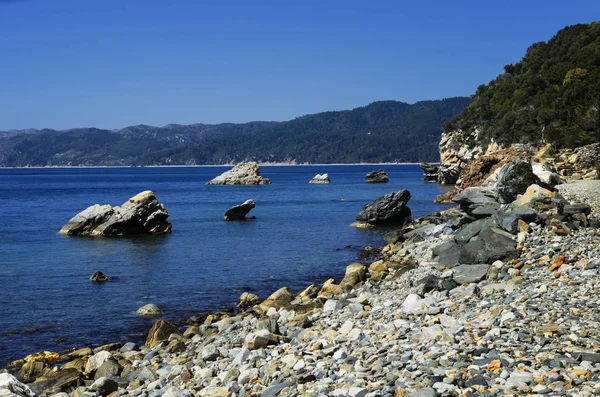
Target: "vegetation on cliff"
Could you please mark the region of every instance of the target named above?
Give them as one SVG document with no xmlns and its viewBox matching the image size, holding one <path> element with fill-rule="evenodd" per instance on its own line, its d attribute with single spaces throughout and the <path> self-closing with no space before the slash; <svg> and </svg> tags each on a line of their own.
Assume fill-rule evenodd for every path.
<svg viewBox="0 0 600 397">
<path fill-rule="evenodd" d="M 547 42 L 539 42 L 530 46 L 522 60 L 515 64 L 506 65 L 503 73 L 486 85 L 479 86 L 470 105 L 457 117 L 443 125 L 446 131 L 461 130 L 467 132 L 480 129 L 478 140 L 484 145 L 493 141 L 505 146 L 514 143 L 552 143 L 555 148 L 579 146 L 600 141 L 600 21 L 589 24 L 580 24 L 567 27 L 561 30 Z"/>
<path fill-rule="evenodd" d="M 394 101 L 382 101 L 347 111 L 335 111 L 303 116 L 286 122 L 256 122 L 241 124 L 195 125 L 169 125 L 164 127 L 136 126 L 113 131 L 91 128 L 83 128 L 65 131 L 35 130 L 0 132 L 0 166 L 131 165 L 179 165 L 236 163 L 242 161 L 314 163 L 399 162 L 437 161 L 439 157 L 437 144 L 442 131 L 441 124 L 460 113 L 469 103 L 469 98 L 460 97 L 410 104 Z"/>
</svg>

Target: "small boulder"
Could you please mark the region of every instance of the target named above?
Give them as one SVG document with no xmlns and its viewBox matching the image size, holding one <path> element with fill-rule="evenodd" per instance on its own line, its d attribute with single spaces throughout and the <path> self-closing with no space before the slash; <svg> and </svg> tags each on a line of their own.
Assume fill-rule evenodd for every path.
<svg viewBox="0 0 600 397">
<path fill-rule="evenodd" d="M 453 280 L 459 285 L 472 283 L 476 283 L 480 281 L 485 278 L 491 265 L 483 264 L 474 264 L 472 265 L 459 265 L 452 269 L 453 273 Z"/>
<path fill-rule="evenodd" d="M 516 248 L 516 242 L 510 234 L 498 228 L 490 227 L 482 230 L 477 237 L 473 238 L 465 245 L 461 249 L 458 260 L 459 264 L 490 264 L 497 260 L 512 259 L 517 258 L 519 254 Z"/>
<path fill-rule="evenodd" d="M 439 168 L 437 165 L 429 163 L 420 163 L 420 167 L 421 167 L 424 173 L 424 179 L 425 181 L 436 182 L 438 179 L 439 172 Z"/>
<path fill-rule="evenodd" d="M 158 320 L 153 326 L 149 332 L 146 341 L 145 345 L 150 348 L 152 348 L 157 345 L 164 341 L 168 340 L 169 336 L 173 334 L 181 335 L 181 333 L 177 327 L 173 324 L 163 320 Z"/>
<path fill-rule="evenodd" d="M 249 334 L 245 337 L 245 344 L 248 349 L 252 350 L 264 348 L 268 345 L 271 336 L 271 332 L 267 329 L 260 329 L 260 330 L 253 332 Z"/>
<path fill-rule="evenodd" d="M 287 287 L 282 287 L 269 296 L 269 297 L 258 306 L 259 310 L 265 312 L 270 308 L 274 308 L 276 309 L 289 307 L 294 297 L 288 289 Z"/>
<path fill-rule="evenodd" d="M 545 197 L 556 198 L 562 198 L 558 192 L 553 192 L 540 186 L 536 184 L 531 184 L 522 195 L 518 195 L 516 199 L 512 202 L 511 207 L 517 207 L 526 206 L 530 204 L 533 200 Z"/>
<path fill-rule="evenodd" d="M 107 396 L 114 392 L 118 391 L 118 383 L 115 381 L 106 377 L 100 377 L 90 386 L 90 390 L 97 392 L 101 396 Z"/>
<path fill-rule="evenodd" d="M 255 204 L 254 200 L 247 200 L 243 203 L 232 207 L 226 211 L 224 215 L 223 220 L 227 221 L 246 220 L 246 216 L 254 207 L 255 209 Z"/>
<path fill-rule="evenodd" d="M 260 298 L 255 294 L 245 292 L 243 293 L 242 293 L 239 299 L 239 302 L 237 306 L 240 308 L 245 309 L 252 307 L 260 303 Z"/>
<path fill-rule="evenodd" d="M 155 316 L 159 316 L 163 314 L 163 313 L 156 305 L 151 303 L 152 304 L 147 304 L 143 306 L 136 310 L 136 314 L 140 315 L 141 316 L 146 316 L 150 317 Z"/>
<path fill-rule="evenodd" d="M 309 182 L 311 184 L 329 184 L 331 181 L 327 173 L 323 174 L 324 175 L 319 174 L 315 175 Z"/>
<path fill-rule="evenodd" d="M 209 185 L 252 185 L 271 184 L 271 181 L 267 178 L 260 177 L 260 170 L 258 164 L 255 162 L 242 162 L 233 167 L 231 170 L 227 171 L 206 183 Z"/>
<path fill-rule="evenodd" d="M 519 158 L 511 162 L 501 169 L 498 175 L 496 198 L 500 204 L 511 203 L 516 200 L 518 195 L 525 193 L 528 187 L 534 184 L 542 184 L 539 178 L 534 174 L 531 163 L 521 158 Z"/>
<path fill-rule="evenodd" d="M 351 290 L 355 286 L 360 283 L 366 280 L 366 266 L 361 264 L 355 263 L 350 265 L 346 267 L 345 275 L 343 279 L 340 283 L 340 288 L 347 290 Z"/>
<path fill-rule="evenodd" d="M 387 183 L 389 182 L 389 178 L 387 174 L 384 170 L 380 169 L 379 169 L 367 173 L 365 177 L 366 181 L 366 183 Z"/>
<path fill-rule="evenodd" d="M 152 191 L 144 191 L 131 198 L 121 206 L 101 205 L 93 205 L 71 218 L 68 223 L 61 228 L 59 234 L 71 236 L 100 236 L 109 237 L 142 234 L 158 234 L 171 232 L 171 224 L 167 221 L 168 213 L 163 204 L 159 203 Z"/>
<path fill-rule="evenodd" d="M 396 192 L 392 192 L 380 197 L 372 202 L 364 205 L 360 213 L 356 217 L 356 221 L 375 226 L 402 226 L 411 221 L 411 211 L 406 205 L 411 196 L 409 191 L 405 190 L 401 190 Z"/>
<path fill-rule="evenodd" d="M 111 280 L 111 278 L 107 276 L 102 272 L 100 271 L 96 271 L 90 276 L 89 280 L 92 282 L 99 283 Z"/>
</svg>

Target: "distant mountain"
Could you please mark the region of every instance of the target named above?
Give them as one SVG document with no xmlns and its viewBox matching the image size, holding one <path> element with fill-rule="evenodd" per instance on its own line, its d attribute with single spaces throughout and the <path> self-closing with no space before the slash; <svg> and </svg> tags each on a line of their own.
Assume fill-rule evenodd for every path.
<svg viewBox="0 0 600 397">
<path fill-rule="evenodd" d="M 327 112 L 304 116 L 285 122 L 253 122 L 241 124 L 204 124 L 182 125 L 171 124 L 163 127 L 141 125 L 128 127 L 118 130 L 106 130 L 94 128 L 80 128 L 62 131 L 45 129 L 0 132 L 0 166 L 95 166 L 228 164 L 246 160 L 262 162 L 313 163 L 406 162 L 435 161 L 439 159 L 438 144 L 441 133 L 441 124 L 459 114 L 469 103 L 470 98 L 459 97 L 411 104 L 394 101 L 382 101 L 348 111 Z"/>
</svg>

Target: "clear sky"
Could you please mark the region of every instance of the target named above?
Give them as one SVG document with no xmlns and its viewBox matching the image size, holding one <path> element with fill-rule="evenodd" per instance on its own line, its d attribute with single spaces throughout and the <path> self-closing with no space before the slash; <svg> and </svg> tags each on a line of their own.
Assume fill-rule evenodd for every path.
<svg viewBox="0 0 600 397">
<path fill-rule="evenodd" d="M 493 0 L 385 1 L 321 0 L 269 1 L 255 0 L 0 0 L 0 130 L 46 127 L 60 129 L 83 127 L 117 128 L 138 124 L 245 122 L 253 120 L 285 120 L 314 112 L 348 109 L 379 100 L 393 99 L 408 102 L 472 94 L 479 84 L 486 83 L 502 72 L 504 64 L 517 62 L 531 43 L 547 40 L 564 26 L 600 19 L 600 0 Z"/>
</svg>

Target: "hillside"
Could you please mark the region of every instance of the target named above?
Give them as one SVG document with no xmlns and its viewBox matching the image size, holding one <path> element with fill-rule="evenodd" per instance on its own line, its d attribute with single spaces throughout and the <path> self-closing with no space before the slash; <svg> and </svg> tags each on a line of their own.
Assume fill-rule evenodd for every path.
<svg viewBox="0 0 600 397">
<path fill-rule="evenodd" d="M 514 143 L 530 143 L 534 144 L 551 143 L 555 148 L 574 147 L 600 141 L 600 21 L 589 24 L 580 24 L 564 28 L 547 42 L 539 42 L 530 46 L 522 60 L 514 65 L 506 65 L 503 73 L 486 85 L 479 86 L 470 105 L 456 118 L 444 124 L 445 131 L 461 131 L 466 134 L 478 129 L 479 144 L 484 147 L 493 140 L 504 146 Z"/>
<path fill-rule="evenodd" d="M 63 131 L 48 130 L 0 131 L 0 166 L 28 166 L 177 165 L 224 164 L 247 160 L 265 162 L 327 163 L 438 161 L 439 156 L 437 146 L 442 131 L 440 125 L 462 111 L 469 104 L 470 98 L 460 97 L 412 104 L 393 101 L 382 101 L 348 111 L 327 112 L 304 116 L 285 122 L 254 122 L 242 124 L 217 124 L 169 125 L 162 127 L 139 125 L 116 130 L 105 130 L 93 128 L 81 128 Z"/>
</svg>

